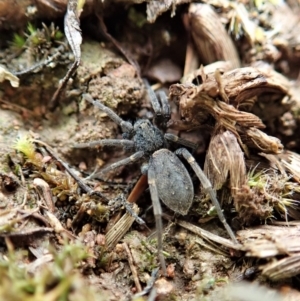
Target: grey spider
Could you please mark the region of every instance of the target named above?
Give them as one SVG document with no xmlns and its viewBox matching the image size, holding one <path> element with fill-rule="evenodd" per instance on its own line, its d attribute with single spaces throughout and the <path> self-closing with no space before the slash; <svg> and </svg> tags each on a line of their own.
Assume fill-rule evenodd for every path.
<svg viewBox="0 0 300 301">
<path fill-rule="evenodd" d="M 182 215 L 186 215 L 193 202 L 194 194 L 194 188 L 190 175 L 181 161 L 178 156 L 183 157 L 190 165 L 199 179 L 202 185 L 204 190 L 208 193 L 220 219 L 232 240 L 237 243 L 235 236 L 229 225 L 227 223 L 214 191 L 210 182 L 189 151 L 185 148 L 180 148 L 173 152 L 168 149 L 169 142 L 175 142 L 184 146 L 190 146 L 191 143 L 175 135 L 168 133 L 163 133 L 166 128 L 166 123 L 170 118 L 170 110 L 167 97 L 163 92 L 158 93 L 159 100 L 147 81 L 145 83 L 155 115 L 155 124 L 153 124 L 147 119 L 141 119 L 132 124 L 120 118 L 117 114 L 97 100 L 95 100 L 88 94 L 84 94 L 83 98 L 99 108 L 104 112 L 116 123 L 121 127 L 124 139 L 106 139 L 75 145 L 76 148 L 82 148 L 100 146 L 109 146 L 122 147 L 127 151 L 132 150 L 134 154 L 107 167 L 101 170 L 101 174 L 108 172 L 117 168 L 139 160 L 143 158 L 148 160 L 148 164 L 143 164 L 141 169 L 142 173 L 147 174 L 150 192 L 156 224 L 158 245 L 158 255 L 164 274 L 166 274 L 166 266 L 163 254 L 163 245 L 162 236 L 163 232 L 162 221 L 162 211 L 159 199 L 173 211 Z"/>
</svg>

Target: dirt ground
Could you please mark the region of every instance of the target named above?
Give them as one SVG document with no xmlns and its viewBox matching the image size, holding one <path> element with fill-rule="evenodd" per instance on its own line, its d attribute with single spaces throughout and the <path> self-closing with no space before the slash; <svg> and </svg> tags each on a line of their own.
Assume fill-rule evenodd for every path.
<svg viewBox="0 0 300 301">
<path fill-rule="evenodd" d="M 82 12 L 77 10 L 77 1 L 49 0 L 5 2 L 0 3 L 0 285 L 1 300 L 177 300 L 220 300 L 225 301 L 300 300 L 300 245 L 299 240 L 300 218 L 299 96 L 300 3 L 296 1 L 204 1 L 200 3 L 195 1 L 85 1 Z M 84 145 L 80 144 L 102 139 L 131 139 L 104 111 L 89 103 L 83 94 L 88 94 L 131 123 L 144 119 L 157 124 L 144 78 L 158 95 L 167 95 L 171 108 L 170 119 L 163 130 L 191 142 L 186 146 L 211 183 L 211 190 L 203 188 L 204 182 L 182 158 L 184 165 L 191 177 L 195 193 L 187 215 L 181 215 L 166 201 L 163 205 L 163 252 L 166 263 L 166 276 L 157 254 L 157 235 L 147 177 L 140 172 L 144 162 L 149 162 L 149 157 L 102 174 L 102 169 L 133 154 L 128 148 Z M 215 191 L 229 226 L 234 233 L 233 240 L 225 229 L 216 205 L 211 202 Z M 62 89 L 58 89 L 76 61 L 80 61 Z M 80 32 L 75 19 L 71 19 L 72 11 L 80 15 Z M 180 146 L 171 142 L 168 149 L 175 152 Z M 160 174 L 156 174 L 156 182 L 164 181 Z"/>
</svg>

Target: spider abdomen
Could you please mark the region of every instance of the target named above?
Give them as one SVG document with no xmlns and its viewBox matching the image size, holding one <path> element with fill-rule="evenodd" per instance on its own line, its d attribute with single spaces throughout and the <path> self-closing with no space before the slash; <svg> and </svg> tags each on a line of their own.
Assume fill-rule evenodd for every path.
<svg viewBox="0 0 300 301">
<path fill-rule="evenodd" d="M 155 175 L 155 185 L 156 183 L 159 198 L 163 201 L 165 205 L 175 212 L 186 215 L 189 209 L 192 204 L 194 196 L 194 190 L 192 181 L 185 167 L 178 157 L 172 152 L 167 149 L 161 149 L 153 153 L 153 154 L 150 158 L 149 166 L 149 170 L 152 169 Z"/>
</svg>

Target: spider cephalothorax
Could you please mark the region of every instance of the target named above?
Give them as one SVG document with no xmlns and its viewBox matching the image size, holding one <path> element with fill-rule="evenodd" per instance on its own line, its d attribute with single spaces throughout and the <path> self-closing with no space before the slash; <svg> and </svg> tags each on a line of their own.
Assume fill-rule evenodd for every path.
<svg viewBox="0 0 300 301">
<path fill-rule="evenodd" d="M 146 119 L 142 119 L 135 122 L 133 129 L 134 134 L 133 139 L 136 152 L 137 151 L 143 151 L 146 155 L 150 156 L 153 152 L 162 148 L 166 147 L 166 142 L 164 138 L 164 136 L 161 130 L 160 130 L 148 120 Z"/>
</svg>

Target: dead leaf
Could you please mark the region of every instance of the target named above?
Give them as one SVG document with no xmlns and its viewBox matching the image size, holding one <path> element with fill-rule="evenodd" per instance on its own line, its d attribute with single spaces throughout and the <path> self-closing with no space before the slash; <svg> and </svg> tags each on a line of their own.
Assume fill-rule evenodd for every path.
<svg viewBox="0 0 300 301">
<path fill-rule="evenodd" d="M 7 80 L 10 82 L 11 86 L 15 88 L 19 87 L 19 78 L 14 75 L 2 66 L 0 64 L 0 82 Z"/>
<path fill-rule="evenodd" d="M 204 64 L 209 64 L 221 60 L 229 61 L 232 65 L 231 68 L 238 68 L 240 64 L 239 56 L 231 38 L 225 29 L 218 15 L 209 4 L 197 3 L 190 4 L 188 16 L 191 33 L 199 55 L 202 59 Z"/>
<path fill-rule="evenodd" d="M 58 98 L 60 94 L 67 84 L 69 79 L 77 69 L 80 63 L 81 55 L 81 51 L 80 46 L 82 42 L 82 38 L 80 26 L 78 7 L 78 0 L 69 0 L 68 3 L 67 12 L 65 16 L 64 23 L 64 28 L 66 36 L 73 53 L 75 57 L 75 61 L 71 67 L 68 71 L 66 75 L 62 80 L 59 85 L 51 100 L 49 105 L 51 109 L 55 108 Z"/>
</svg>

